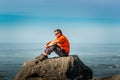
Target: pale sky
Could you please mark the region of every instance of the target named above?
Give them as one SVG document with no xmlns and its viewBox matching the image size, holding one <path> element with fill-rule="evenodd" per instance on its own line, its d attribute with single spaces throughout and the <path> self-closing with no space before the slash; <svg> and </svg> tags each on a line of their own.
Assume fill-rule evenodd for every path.
<svg viewBox="0 0 120 80">
<path fill-rule="evenodd" d="M 70 40 L 70 42 L 85 43 L 120 43 L 120 1 L 118 0 L 98 0 L 100 1 L 92 0 L 0 0 L 0 43 L 27 42 L 46 42 L 55 38 L 53 30 L 59 27 L 63 32 Z"/>
</svg>

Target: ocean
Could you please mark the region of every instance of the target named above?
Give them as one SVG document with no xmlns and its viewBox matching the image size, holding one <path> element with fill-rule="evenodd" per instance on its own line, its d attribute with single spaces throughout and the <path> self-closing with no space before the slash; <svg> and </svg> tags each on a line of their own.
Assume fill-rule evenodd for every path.
<svg viewBox="0 0 120 80">
<path fill-rule="evenodd" d="M 89 67 L 91 68 L 93 72 L 93 76 L 96 77 L 103 77 L 110 76 L 118 74 L 120 74 L 120 44 L 114 43 L 107 43 L 105 44 L 101 43 L 97 44 L 93 43 L 71 43 L 71 50 L 70 55 L 78 55 L 81 60 Z M 10 80 L 15 77 L 16 73 L 17 74 L 21 67 L 23 63 L 34 58 L 39 55 L 44 51 L 44 43 L 0 43 L 0 80 Z M 54 52 L 48 57 L 53 57 L 57 56 Z"/>
</svg>

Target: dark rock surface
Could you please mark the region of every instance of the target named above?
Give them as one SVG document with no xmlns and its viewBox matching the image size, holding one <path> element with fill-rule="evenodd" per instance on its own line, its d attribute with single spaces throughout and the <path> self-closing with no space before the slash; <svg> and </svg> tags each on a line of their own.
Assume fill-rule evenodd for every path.
<svg viewBox="0 0 120 80">
<path fill-rule="evenodd" d="M 66 57 L 62 57 L 50 58 L 43 61 L 40 61 L 36 59 L 31 60 L 24 63 L 22 67 L 18 73 L 15 77 L 14 80 L 88 80 L 92 78 L 92 74 L 93 74 L 91 69 L 86 66 L 79 58 L 79 57 L 75 55 L 73 55 Z"/>
<path fill-rule="evenodd" d="M 120 80 L 120 74 L 112 76 L 101 78 L 94 78 L 91 80 Z"/>
</svg>

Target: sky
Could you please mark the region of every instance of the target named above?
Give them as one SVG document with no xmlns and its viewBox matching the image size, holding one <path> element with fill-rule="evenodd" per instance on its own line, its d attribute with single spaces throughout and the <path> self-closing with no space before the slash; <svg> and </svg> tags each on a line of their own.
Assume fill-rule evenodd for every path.
<svg viewBox="0 0 120 80">
<path fill-rule="evenodd" d="M 120 36 L 119 38 L 120 32 L 120 1 L 118 0 L 68 0 L 0 0 L 0 43 L 32 43 L 37 43 L 46 42 L 55 38 L 54 34 L 54 30 L 58 28 L 62 30 L 63 34 L 67 36 L 71 43 L 120 43 Z"/>
</svg>

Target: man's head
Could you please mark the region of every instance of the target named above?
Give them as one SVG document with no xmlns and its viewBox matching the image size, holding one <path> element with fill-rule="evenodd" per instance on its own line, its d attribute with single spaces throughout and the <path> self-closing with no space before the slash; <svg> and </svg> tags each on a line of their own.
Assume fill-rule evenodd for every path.
<svg viewBox="0 0 120 80">
<path fill-rule="evenodd" d="M 61 35 L 62 35 L 62 31 L 60 29 L 56 29 L 55 31 L 54 29 L 55 36 L 58 37 Z"/>
</svg>

